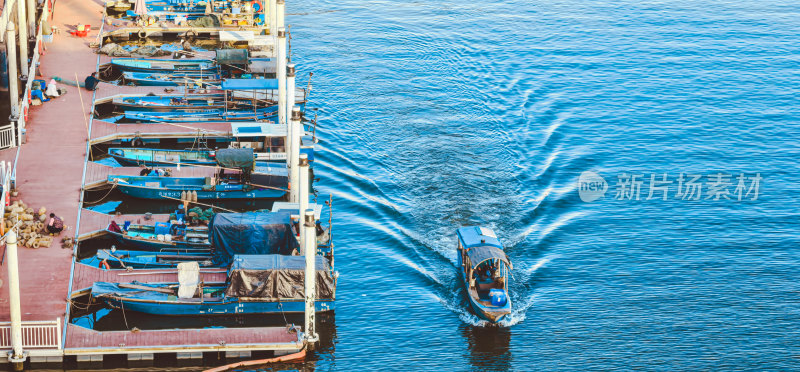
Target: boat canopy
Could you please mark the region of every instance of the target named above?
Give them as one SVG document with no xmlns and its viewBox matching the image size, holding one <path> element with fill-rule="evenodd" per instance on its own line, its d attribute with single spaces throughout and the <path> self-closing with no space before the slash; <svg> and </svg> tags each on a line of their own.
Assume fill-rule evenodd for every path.
<svg viewBox="0 0 800 372">
<path fill-rule="evenodd" d="M 255 160 L 254 152 L 252 148 L 231 149 L 221 149 L 216 151 L 216 159 L 218 164 L 223 167 L 232 168 L 240 168 L 244 171 L 250 171 L 253 169 Z"/>
<path fill-rule="evenodd" d="M 289 213 L 283 212 L 279 213 L 267 212 L 249 212 L 245 213 L 216 213 L 209 225 L 208 238 L 214 247 L 213 254 L 213 263 L 220 265 L 228 265 L 236 254 L 291 254 L 294 249 L 298 248 L 297 240 L 294 236 L 291 224 L 291 217 Z"/>
<path fill-rule="evenodd" d="M 278 84 L 277 79 L 224 79 L 221 84 L 221 90 L 273 90 L 278 89 Z"/>
<path fill-rule="evenodd" d="M 467 252 L 472 268 L 474 269 L 482 263 L 488 260 L 497 259 L 505 262 L 511 269 L 512 265 L 507 256 L 503 250 L 494 246 L 479 246 L 470 248 Z"/>
<path fill-rule="evenodd" d="M 216 52 L 216 59 L 217 63 L 222 64 L 233 64 L 244 65 L 248 64 L 249 58 L 249 53 L 247 49 L 217 49 Z"/>
<path fill-rule="evenodd" d="M 304 299 L 305 257 L 285 255 L 273 254 L 269 255 L 235 255 L 228 271 L 228 286 L 224 294 L 229 297 L 296 299 Z M 326 257 L 316 256 L 315 268 L 316 272 L 316 298 L 321 299 L 333 299 L 335 291 L 335 284 Z"/>
<path fill-rule="evenodd" d="M 491 229 L 485 227 L 471 226 L 459 228 L 457 232 L 461 245 L 466 250 L 473 268 L 490 259 L 498 259 L 504 262 L 510 267 L 512 267 L 510 261 L 505 253 L 499 240 Z"/>
</svg>

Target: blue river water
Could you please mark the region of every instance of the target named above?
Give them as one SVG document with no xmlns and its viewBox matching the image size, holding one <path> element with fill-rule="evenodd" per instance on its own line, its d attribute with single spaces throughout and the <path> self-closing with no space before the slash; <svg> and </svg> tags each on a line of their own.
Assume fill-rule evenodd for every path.
<svg viewBox="0 0 800 372">
<path fill-rule="evenodd" d="M 340 273 L 335 322 L 328 341 L 307 365 L 322 370 L 403 370 L 790 369 L 798 367 L 800 308 L 797 162 L 800 139 L 800 8 L 790 1 L 537 1 L 503 0 L 490 2 L 310 0 L 287 5 L 293 59 L 304 79 L 313 71 L 311 100 L 319 117 L 320 150 L 315 170 L 320 194 L 334 194 L 336 264 Z M 468 311 L 455 270 L 455 228 L 472 224 L 486 225 L 496 230 L 515 266 L 511 289 L 515 314 L 503 327 L 487 327 Z M 608 189 L 602 199 L 582 201 L 577 181 L 585 170 L 604 178 Z"/>
<path fill-rule="evenodd" d="M 800 256 L 798 159 L 800 148 L 800 8 L 791 1 L 546 1 L 500 0 L 490 2 L 311 0 L 287 3 L 293 60 L 304 83 L 313 71 L 310 116 L 318 115 L 315 187 L 320 196 L 333 195 L 336 266 L 340 272 L 335 315 L 321 318 L 323 343 L 302 365 L 286 365 L 278 369 L 361 370 L 791 370 L 800 363 Z M 493 227 L 515 266 L 509 290 L 515 311 L 500 327 L 488 326 L 470 313 L 456 275 L 455 230 L 468 224 Z"/>
</svg>

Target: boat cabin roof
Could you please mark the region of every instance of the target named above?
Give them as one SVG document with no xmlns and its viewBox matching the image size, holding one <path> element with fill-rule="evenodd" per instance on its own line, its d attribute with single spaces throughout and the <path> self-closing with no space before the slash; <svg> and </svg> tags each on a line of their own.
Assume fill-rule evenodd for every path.
<svg viewBox="0 0 800 372">
<path fill-rule="evenodd" d="M 221 85 L 221 90 L 273 90 L 278 89 L 278 84 L 277 79 L 223 79 Z"/>
<path fill-rule="evenodd" d="M 463 247 L 466 248 L 470 248 L 478 246 L 494 246 L 502 249 L 502 245 L 494 232 L 489 228 L 477 226 L 471 226 L 467 227 L 458 228 L 457 233 Z"/>
<path fill-rule="evenodd" d="M 285 137 L 287 133 L 287 130 L 285 125 L 271 123 L 249 122 L 239 122 L 241 123 L 232 122 L 231 125 L 233 133 L 235 137 Z"/>
<path fill-rule="evenodd" d="M 483 227 L 472 226 L 459 228 L 457 232 L 462 247 L 466 249 L 472 268 L 475 268 L 485 261 L 492 259 L 497 259 L 503 261 L 510 267 L 512 266 L 510 261 L 505 253 L 499 240 L 491 229 Z"/>
<path fill-rule="evenodd" d="M 304 270 L 306 265 L 304 256 L 297 256 L 274 254 L 242 255 L 235 255 L 231 264 L 230 270 L 262 270 L 266 271 L 273 270 Z M 329 265 L 327 258 L 320 256 L 315 256 L 316 260 L 315 265 L 315 270 L 329 270 Z"/>
<path fill-rule="evenodd" d="M 271 209 L 272 212 L 279 212 L 283 211 L 291 213 L 292 218 L 299 219 L 299 203 L 281 202 L 274 202 L 274 203 Z M 309 203 L 308 206 L 309 209 L 313 209 L 315 214 L 315 219 L 319 220 L 321 215 L 322 208 L 322 204 L 313 203 Z"/>
</svg>

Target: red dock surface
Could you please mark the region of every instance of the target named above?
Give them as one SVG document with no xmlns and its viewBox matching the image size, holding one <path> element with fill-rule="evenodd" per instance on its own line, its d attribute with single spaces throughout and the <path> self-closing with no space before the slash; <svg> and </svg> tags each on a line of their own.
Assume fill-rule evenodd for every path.
<svg viewBox="0 0 800 372">
<path fill-rule="evenodd" d="M 283 327 L 235 328 L 194 329 L 180 330 L 153 330 L 133 332 L 129 331 L 112 331 L 100 332 L 69 324 L 67 328 L 67 340 L 65 347 L 65 354 L 96 354 L 100 350 L 105 353 L 129 353 L 133 352 L 174 351 L 215 351 L 260 349 L 283 350 L 299 350 L 303 345 L 298 336 L 300 329 Z"/>
<path fill-rule="evenodd" d="M 33 208 L 44 206 L 61 217 L 67 226 L 61 236 L 74 236 L 81 191 L 81 183 L 85 158 L 88 121 L 84 121 L 84 111 L 88 114 L 92 100 L 91 92 L 70 86 L 58 85 L 69 92 L 42 105 L 31 107 L 27 127 L 27 143 L 21 147 L 19 156 L 16 160 L 16 183 L 20 199 Z M 61 249 L 57 239 L 50 248 L 32 249 L 22 247 L 18 248 L 22 315 L 22 321 L 53 321 L 64 316 L 72 261 L 72 249 Z M 45 44 L 47 53 L 41 58 L 40 71 L 44 77 L 57 76 L 72 80 L 76 74 L 81 80 L 96 69 L 97 56 L 87 47 L 98 33 L 93 30 L 87 38 L 75 38 L 65 32 L 78 23 L 97 25 L 101 23 L 102 2 L 75 0 L 62 0 L 57 2 L 54 10 L 56 18 L 50 23 L 64 32 L 54 36 L 54 43 Z M 0 291 L 0 321 L 9 321 L 8 292 L 5 288 Z M 4 264 L 0 269 L 3 279 L 7 278 L 7 268 Z M 18 149 L 8 149 L 1 152 L 15 154 Z"/>
</svg>

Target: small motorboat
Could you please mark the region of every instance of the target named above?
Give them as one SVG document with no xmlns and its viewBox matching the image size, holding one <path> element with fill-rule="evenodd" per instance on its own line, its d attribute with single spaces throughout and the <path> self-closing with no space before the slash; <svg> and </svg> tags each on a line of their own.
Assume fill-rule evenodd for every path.
<svg viewBox="0 0 800 372">
<path fill-rule="evenodd" d="M 182 252 L 211 252 L 211 245 L 208 238 L 208 226 L 187 226 L 181 223 L 169 222 L 155 222 L 151 225 L 139 224 L 133 224 L 126 221 L 121 227 L 113 220 L 106 229 L 107 233 L 114 237 L 118 244 L 127 247 L 145 251 L 162 251 L 166 250 Z"/>
<path fill-rule="evenodd" d="M 176 60 L 158 59 L 136 58 L 113 58 L 110 63 L 114 67 L 122 71 L 149 72 L 165 72 L 169 73 L 176 72 L 199 72 L 204 71 L 215 72 L 217 69 L 216 61 L 203 59 L 184 59 Z"/>
<path fill-rule="evenodd" d="M 159 176 L 136 176 L 108 175 L 108 182 L 125 194 L 133 197 L 145 199 L 163 200 L 166 198 L 179 199 L 185 191 L 192 191 L 196 192 L 198 200 L 229 200 L 233 199 L 242 200 L 246 199 L 253 200 L 276 199 L 282 198 L 286 193 L 288 182 L 287 176 L 263 174 L 252 174 L 246 177 L 244 173 L 235 171 L 227 171 L 223 168 L 213 177 L 181 177 Z"/>
<path fill-rule="evenodd" d="M 170 268 L 176 267 L 178 263 L 192 261 L 197 262 L 202 267 L 213 267 L 212 254 L 209 252 L 161 252 L 118 250 L 112 247 L 111 249 L 102 249 L 98 250 L 95 256 L 82 260 L 82 263 L 92 266 L 109 269 L 147 269 Z"/>
<path fill-rule="evenodd" d="M 143 86 L 198 86 L 205 87 L 210 85 L 215 86 L 220 86 L 221 80 L 218 74 L 185 73 L 181 74 L 154 73 L 126 71 L 122 73 L 122 84 L 126 85 Z"/>
<path fill-rule="evenodd" d="M 285 149 L 286 126 L 268 123 L 252 122 L 243 123 L 229 123 L 232 130 L 232 137 L 222 138 L 228 141 L 231 148 L 253 148 L 255 162 L 284 162 L 288 159 Z M 217 165 L 217 153 L 224 150 L 215 150 L 207 148 L 184 149 L 140 148 L 110 147 L 107 153 L 123 166 L 161 166 L 196 165 L 213 166 Z M 314 152 L 315 142 L 313 136 L 306 134 L 301 139 L 301 153 L 307 154 L 309 161 L 314 161 Z"/>
<path fill-rule="evenodd" d="M 492 323 L 496 323 L 506 318 L 511 312 L 511 301 L 508 295 L 508 285 L 509 273 L 513 267 L 494 232 L 490 228 L 473 226 L 458 228 L 458 270 L 465 287 L 470 306 L 479 317 Z"/>
<path fill-rule="evenodd" d="M 120 283 L 94 282 L 91 297 L 111 308 L 156 315 L 195 316 L 242 314 L 303 313 L 305 309 L 304 283 L 305 273 L 305 256 L 271 254 L 267 255 L 235 255 L 228 271 L 226 283 L 203 283 L 198 265 L 195 261 L 178 264 L 178 283 Z M 316 312 L 330 311 L 334 309 L 336 277 L 326 258 L 316 255 Z"/>
</svg>

